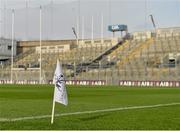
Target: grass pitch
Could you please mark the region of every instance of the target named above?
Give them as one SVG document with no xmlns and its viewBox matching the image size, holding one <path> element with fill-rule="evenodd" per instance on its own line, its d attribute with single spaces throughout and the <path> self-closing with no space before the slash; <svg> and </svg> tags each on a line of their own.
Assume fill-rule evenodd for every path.
<svg viewBox="0 0 180 131">
<path fill-rule="evenodd" d="M 149 129 L 153 130 L 154 129 L 158 130 L 173 129 L 173 130 L 180 129 L 180 105 L 165 106 L 152 108 L 137 109 L 95 113 L 87 114 L 70 115 L 64 116 L 55 117 L 53 126 L 50 123 L 50 118 L 33 119 L 27 120 L 23 120 L 11 122 L 7 121 L 3 121 L 3 119 L 10 119 L 36 116 L 51 115 L 52 103 L 53 92 L 54 86 L 52 85 L 0 85 L 0 130 L 19 130 L 17 129 L 25 130 L 47 130 L 62 129 L 66 130 L 71 129 L 77 130 L 82 129 L 91 129 L 89 130 L 98 129 L 132 129 L 136 130 L 145 129 L 143 130 Z M 180 89 L 176 88 L 128 88 L 96 86 L 68 86 L 67 89 L 68 91 L 69 105 L 66 107 L 60 104 L 56 103 L 55 114 L 89 111 L 99 110 L 124 107 L 143 106 L 155 105 L 159 104 L 180 103 Z"/>
</svg>

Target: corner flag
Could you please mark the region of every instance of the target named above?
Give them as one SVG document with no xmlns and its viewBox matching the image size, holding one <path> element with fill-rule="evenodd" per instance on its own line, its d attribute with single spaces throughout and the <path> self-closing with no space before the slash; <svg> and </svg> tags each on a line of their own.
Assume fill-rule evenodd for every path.
<svg viewBox="0 0 180 131">
<path fill-rule="evenodd" d="M 66 90 L 65 83 L 65 79 L 63 74 L 61 65 L 60 64 L 59 60 L 57 60 L 56 70 L 55 71 L 53 80 L 53 84 L 55 84 L 54 94 L 53 103 L 52 113 L 51 124 L 53 123 L 54 115 L 55 102 L 57 102 L 67 106 L 68 104 L 67 92 Z"/>
</svg>

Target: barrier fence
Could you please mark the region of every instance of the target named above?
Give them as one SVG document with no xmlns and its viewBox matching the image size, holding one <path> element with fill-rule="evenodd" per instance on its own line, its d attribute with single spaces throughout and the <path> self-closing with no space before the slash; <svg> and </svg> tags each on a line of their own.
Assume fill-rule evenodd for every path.
<svg viewBox="0 0 180 131">
<path fill-rule="evenodd" d="M 122 86 L 133 86 L 131 87 L 135 86 L 148 87 L 180 87 L 180 81 L 130 81 L 122 80 L 124 81 L 119 81 L 119 85 Z"/>
<path fill-rule="evenodd" d="M 142 87 L 180 87 L 180 81 L 134 81 L 120 80 L 119 82 L 119 86 L 126 86 L 124 87 L 128 86 L 137 87 L 137 86 Z M 64 82 L 68 85 L 101 85 L 99 86 L 103 85 L 107 85 L 107 84 L 106 80 L 67 80 Z M 0 84 L 33 84 L 31 85 L 35 84 L 39 84 L 39 81 L 35 80 L 21 80 L 17 81 L 16 79 L 16 81 L 6 80 L 0 80 Z M 53 82 L 54 81 L 50 80 L 45 84 L 53 84 Z"/>
<path fill-rule="evenodd" d="M 67 80 L 64 82 L 68 85 L 106 85 L 106 81 L 104 80 Z M 12 80 L 14 81 L 8 80 L 0 80 L 0 84 L 39 84 L 39 81 L 35 80 Z M 49 80 L 48 83 L 45 84 L 53 84 L 53 81 L 51 80 Z"/>
</svg>

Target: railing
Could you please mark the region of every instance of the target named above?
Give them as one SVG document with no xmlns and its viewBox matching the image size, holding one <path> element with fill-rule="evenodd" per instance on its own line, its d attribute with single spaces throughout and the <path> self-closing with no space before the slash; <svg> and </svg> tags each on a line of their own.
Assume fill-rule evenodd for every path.
<svg viewBox="0 0 180 131">
<path fill-rule="evenodd" d="M 35 50 L 33 49 L 31 49 L 29 50 L 24 53 L 22 53 L 18 55 L 13 58 L 13 61 L 16 62 L 25 57 L 35 52 Z M 5 68 L 11 64 L 11 59 L 7 60 L 3 65 L 5 65 L 3 67 Z"/>
<path fill-rule="evenodd" d="M 131 51 L 128 55 L 123 57 L 122 60 L 117 63 L 118 66 L 120 67 L 128 61 L 133 59 L 136 55 L 140 53 L 141 51 L 142 50 L 146 48 L 151 44 L 153 43 L 153 39 L 150 39 L 146 41 L 141 43 L 141 44 L 132 50 Z"/>
</svg>

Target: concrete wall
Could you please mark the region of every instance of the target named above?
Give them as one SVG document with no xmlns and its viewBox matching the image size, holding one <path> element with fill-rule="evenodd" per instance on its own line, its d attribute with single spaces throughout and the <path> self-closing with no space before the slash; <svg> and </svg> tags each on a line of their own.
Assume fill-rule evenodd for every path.
<svg viewBox="0 0 180 131">
<path fill-rule="evenodd" d="M 119 39 L 120 38 L 114 38 L 110 39 L 101 39 L 87 40 L 81 40 L 78 42 L 78 46 L 79 48 L 90 47 L 106 47 L 110 45 L 116 45 L 118 43 Z"/>
<path fill-rule="evenodd" d="M 180 27 L 176 27 L 172 28 L 161 28 L 157 29 L 157 37 L 167 37 L 176 36 L 180 36 Z"/>
<path fill-rule="evenodd" d="M 42 46 L 43 48 L 47 48 L 48 51 L 50 47 L 55 47 L 55 49 L 59 48 L 60 50 L 60 47 L 62 51 L 62 46 L 66 48 L 64 48 L 65 50 L 70 49 L 74 47 L 76 47 L 76 40 L 45 40 L 47 41 L 42 41 Z M 19 41 L 17 45 L 18 54 L 23 53 L 30 49 L 34 49 L 38 50 L 39 45 L 40 47 L 40 42 L 38 41 Z"/>
<path fill-rule="evenodd" d="M 152 37 L 152 32 L 151 31 L 148 31 L 144 32 L 134 32 L 133 35 L 133 39 L 138 40 L 143 40 L 148 39 Z"/>
<path fill-rule="evenodd" d="M 41 52 L 44 53 L 52 53 L 65 52 L 70 50 L 70 45 L 66 44 L 67 45 L 61 45 L 47 46 L 42 46 L 41 48 Z M 40 46 L 36 47 L 36 53 L 39 53 L 40 51 L 40 47 L 38 47 Z"/>
</svg>

